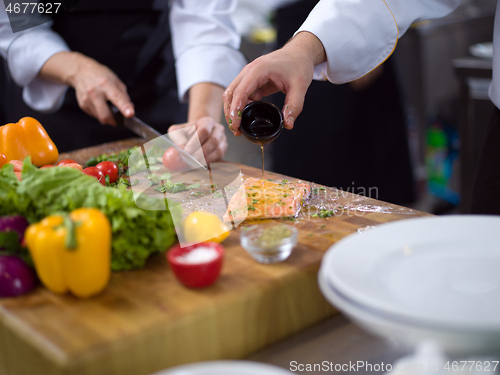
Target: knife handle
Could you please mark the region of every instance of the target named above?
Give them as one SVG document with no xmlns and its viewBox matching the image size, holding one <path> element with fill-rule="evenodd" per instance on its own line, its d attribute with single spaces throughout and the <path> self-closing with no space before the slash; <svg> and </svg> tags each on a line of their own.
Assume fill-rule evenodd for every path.
<svg viewBox="0 0 500 375">
<path fill-rule="evenodd" d="M 124 125 L 124 118 L 123 114 L 119 111 L 117 107 L 110 102 L 108 102 L 109 106 L 114 118 L 117 125 L 123 127 Z"/>
</svg>

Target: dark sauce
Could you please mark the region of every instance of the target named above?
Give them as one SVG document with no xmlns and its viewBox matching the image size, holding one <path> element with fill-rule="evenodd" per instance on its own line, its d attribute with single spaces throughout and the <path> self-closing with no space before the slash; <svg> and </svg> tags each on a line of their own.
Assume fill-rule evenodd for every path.
<svg viewBox="0 0 500 375">
<path fill-rule="evenodd" d="M 283 127 L 283 121 L 281 113 L 278 107 L 271 103 L 262 101 L 248 103 L 243 112 L 240 127 L 242 133 L 250 142 L 260 145 L 262 152 L 262 179 L 264 176 L 264 146 L 268 144 L 278 137 Z"/>
</svg>

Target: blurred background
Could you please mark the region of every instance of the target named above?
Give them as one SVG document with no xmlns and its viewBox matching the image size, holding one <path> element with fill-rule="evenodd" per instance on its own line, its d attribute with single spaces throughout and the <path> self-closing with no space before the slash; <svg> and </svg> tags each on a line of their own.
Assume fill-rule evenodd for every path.
<svg viewBox="0 0 500 375">
<path fill-rule="evenodd" d="M 347 85 L 322 84 L 335 87 L 330 95 L 325 92 L 330 88 L 324 86 L 318 87 L 318 99 L 308 92 L 306 103 L 309 113 L 303 112 L 294 130 L 282 133 L 276 141 L 265 148 L 265 169 L 356 192 L 361 189 L 380 185 L 377 198 L 436 214 L 467 213 L 470 209 L 469 195 L 483 130 L 493 106 L 488 98 L 487 91 L 491 76 L 491 45 L 496 0 L 467 0 L 457 10 L 445 18 L 415 24 L 399 41 L 395 52 L 383 67 L 383 74 L 363 93 Z M 281 46 L 301 23 L 302 19 L 315 4 L 316 0 L 241 0 L 234 18 L 235 24 L 242 36 L 242 50 L 250 61 Z M 229 149 L 225 159 L 259 167 L 261 162 L 260 148 L 241 137 L 234 137 L 228 130 Z M 324 100 L 328 110 L 313 107 L 318 100 Z M 351 112 L 366 112 L 366 117 L 353 119 Z M 389 102 L 375 102 L 376 98 L 393 95 Z M 328 138 L 328 145 L 318 143 L 321 138 Z M 314 172 L 313 165 L 319 165 L 322 171 Z M 338 156 L 331 155 L 334 149 L 339 149 Z M 294 139 L 287 133 L 298 132 Z M 317 151 L 328 149 L 328 155 Z M 279 99 L 271 97 L 271 101 L 279 103 Z M 401 110 L 401 117 L 394 117 Z M 409 164 L 404 160 L 407 153 Z M 304 175 L 310 170 L 313 175 Z M 310 133 L 314 138 L 306 139 Z M 297 129 L 301 126 L 302 135 Z"/>
</svg>

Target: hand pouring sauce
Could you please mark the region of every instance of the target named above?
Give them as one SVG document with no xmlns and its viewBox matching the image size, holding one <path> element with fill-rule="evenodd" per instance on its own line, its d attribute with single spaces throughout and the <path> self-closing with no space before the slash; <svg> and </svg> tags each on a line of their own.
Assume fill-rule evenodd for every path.
<svg viewBox="0 0 500 375">
<path fill-rule="evenodd" d="M 264 146 L 268 144 L 278 137 L 283 127 L 283 119 L 280 110 L 274 104 L 263 101 L 257 101 L 247 105 L 243 111 L 240 127 L 242 134 L 251 142 L 257 144 L 261 147 L 262 157 L 262 179 L 264 176 Z"/>
</svg>

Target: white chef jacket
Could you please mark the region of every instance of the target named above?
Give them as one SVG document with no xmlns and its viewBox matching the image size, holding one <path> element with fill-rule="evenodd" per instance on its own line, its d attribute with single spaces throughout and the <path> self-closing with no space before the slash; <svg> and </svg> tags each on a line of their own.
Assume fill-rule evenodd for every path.
<svg viewBox="0 0 500 375">
<path fill-rule="evenodd" d="M 226 87 L 245 65 L 245 59 L 239 51 L 240 37 L 233 26 L 230 16 L 235 9 L 237 0 L 170 0 L 170 23 L 174 55 L 176 62 L 176 70 L 179 98 L 182 102 L 187 100 L 187 92 L 192 85 L 202 82 L 210 82 Z M 41 68 L 50 57 L 59 52 L 69 50 L 68 46 L 60 36 L 52 30 L 51 22 L 13 34 L 3 2 L 0 3 L 0 53 L 6 60 L 9 71 L 15 83 L 23 87 L 23 98 L 26 104 L 41 112 L 53 112 L 62 105 L 67 86 L 46 81 L 37 77 Z"/>
<path fill-rule="evenodd" d="M 494 30 L 493 41 L 493 61 L 492 82 L 489 88 L 489 96 L 494 105 L 498 108 L 500 108 L 500 72 L 498 68 L 496 68 L 500 62 L 500 35 L 498 35 L 500 32 L 500 1 L 497 1 L 497 6 L 495 14 Z"/>
<path fill-rule="evenodd" d="M 361 77 L 385 61 L 395 49 L 399 37 L 403 35 L 412 23 L 424 20 L 443 17 L 452 11 L 460 4 L 461 0 L 321 0 L 312 11 L 297 33 L 301 31 L 308 31 L 317 36 L 324 46 L 328 61 L 316 67 L 314 79 L 326 79 L 334 83 L 345 83 Z"/>
<path fill-rule="evenodd" d="M 320 80 L 328 80 L 334 83 L 345 83 L 356 79 L 364 75 L 385 61 L 396 48 L 397 41 L 406 31 L 412 23 L 428 19 L 440 18 L 450 13 L 460 4 L 460 0 L 321 0 L 313 10 L 297 32 L 308 31 L 316 35 L 321 41 L 325 49 L 328 61 L 315 68 L 314 78 Z M 500 108 L 500 71 L 497 67 L 500 61 L 500 4 L 498 0 L 496 13 L 493 40 L 493 77 L 489 92 L 490 98 L 496 107 Z"/>
</svg>

